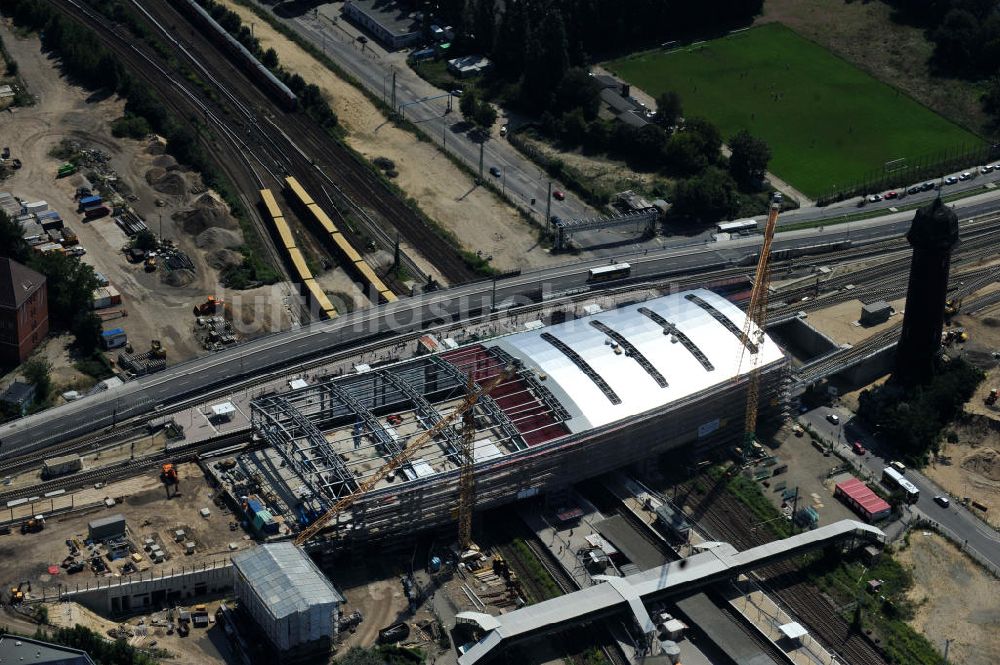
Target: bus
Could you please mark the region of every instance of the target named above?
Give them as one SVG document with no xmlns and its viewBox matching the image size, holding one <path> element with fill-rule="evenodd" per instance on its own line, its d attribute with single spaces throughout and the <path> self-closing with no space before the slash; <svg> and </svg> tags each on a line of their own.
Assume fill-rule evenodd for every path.
<svg viewBox="0 0 1000 665">
<path fill-rule="evenodd" d="M 883 469 L 882 483 L 894 490 L 899 490 L 904 494 L 905 502 L 909 504 L 913 504 L 917 502 L 919 498 L 919 489 L 908 480 L 898 471 L 890 466 L 888 466 Z"/>
<path fill-rule="evenodd" d="M 619 263 L 590 269 L 589 274 L 588 281 L 593 282 L 600 282 L 626 278 L 631 274 L 631 266 L 627 263 Z"/>
<path fill-rule="evenodd" d="M 758 228 L 758 224 L 754 218 L 734 221 L 717 223 L 717 233 L 740 234 L 755 232 Z"/>
</svg>

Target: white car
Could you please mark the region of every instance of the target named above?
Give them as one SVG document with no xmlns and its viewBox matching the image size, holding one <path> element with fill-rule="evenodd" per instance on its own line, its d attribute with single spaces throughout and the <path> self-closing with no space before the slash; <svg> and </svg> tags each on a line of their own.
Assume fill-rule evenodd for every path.
<svg viewBox="0 0 1000 665">
<path fill-rule="evenodd" d="M 958 182 L 959 180 L 957 177 L 953 176 L 949 176 L 944 179 L 944 183 L 947 185 L 952 185 Z"/>
<path fill-rule="evenodd" d="M 839 415 L 834 413 L 829 413 L 826 418 L 831 424 L 838 425 L 840 421 Z"/>
<path fill-rule="evenodd" d="M 964 172 L 959 176 L 959 180 L 964 181 L 968 180 L 972 178 L 972 174 L 969 172 Z"/>
<path fill-rule="evenodd" d="M 983 174 L 987 174 L 993 171 L 993 166 L 989 165 L 985 165 L 980 168 L 980 173 Z"/>
<path fill-rule="evenodd" d="M 874 203 L 879 202 L 883 200 L 883 198 L 881 194 L 873 194 L 868 197 L 868 201 Z"/>
<path fill-rule="evenodd" d="M 950 505 L 950 501 L 949 497 L 942 495 L 938 495 L 940 496 L 935 496 L 933 500 L 937 503 L 942 507 L 946 508 Z"/>
</svg>

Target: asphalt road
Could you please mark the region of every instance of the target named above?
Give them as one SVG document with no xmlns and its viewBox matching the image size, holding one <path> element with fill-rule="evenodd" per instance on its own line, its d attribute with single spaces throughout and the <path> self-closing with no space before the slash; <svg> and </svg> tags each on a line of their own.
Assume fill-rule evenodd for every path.
<svg viewBox="0 0 1000 665">
<path fill-rule="evenodd" d="M 1000 534 L 952 498 L 949 507 L 942 507 L 933 500 L 935 496 L 948 494 L 914 469 L 906 469 L 905 477 L 920 490 L 919 500 L 911 508 L 950 531 L 954 539 L 977 552 L 995 566 L 1000 567 Z M 850 448 L 855 441 L 860 441 L 867 451 L 866 455 L 857 457 L 876 478 L 881 478 L 882 472 L 892 458 L 878 440 L 856 420 L 851 412 L 842 408 L 820 407 L 799 416 L 800 420 L 808 424 L 818 433 L 841 446 L 845 456 L 855 455 Z M 830 413 L 836 413 L 840 418 L 841 425 L 831 424 L 827 418 Z"/>
<path fill-rule="evenodd" d="M 429 84 L 405 65 L 405 53 L 388 53 L 371 38 L 365 45 L 356 39 L 363 34 L 359 29 L 337 15 L 331 6 L 327 5 L 293 18 L 277 17 L 326 54 L 374 94 L 388 103 L 392 102 L 392 75 L 396 77 L 395 108 L 401 109 L 404 116 L 423 130 L 432 141 L 442 146 L 478 172 L 480 157 L 480 143 L 473 139 L 459 110 L 457 97 L 452 99 L 452 110 L 448 112 L 448 93 Z M 544 220 L 549 178 L 539 167 L 523 156 L 496 133 L 483 145 L 483 175 L 538 217 Z M 597 212 L 556 181 L 552 189 L 564 191 L 566 199 L 562 201 L 553 200 L 551 214 L 569 218 L 598 216 Z M 491 176 L 488 169 L 495 166 L 501 170 L 500 178 Z M 269 5 L 258 2 L 261 8 L 271 12 Z M 536 201 L 533 208 L 530 203 L 533 197 Z"/>
<path fill-rule="evenodd" d="M 588 268 L 622 260 L 631 262 L 633 278 L 668 277 L 673 274 L 730 266 L 754 256 L 761 241 L 759 234 L 722 242 L 687 241 L 671 248 L 619 254 L 609 259 L 573 261 L 557 267 L 521 274 L 501 280 L 487 280 L 402 299 L 398 302 L 360 310 L 328 321 L 273 334 L 213 355 L 174 365 L 161 373 L 139 379 L 99 395 L 91 396 L 0 426 L 0 461 L 15 453 L 25 454 L 70 438 L 97 431 L 127 417 L 160 411 L 159 407 L 237 382 L 241 378 L 276 370 L 287 373 L 295 363 L 323 354 L 449 321 L 463 319 L 493 307 L 514 306 L 591 288 L 587 283 Z M 898 219 L 870 220 L 823 229 L 806 229 L 783 233 L 774 241 L 774 251 L 869 240 L 897 236 L 907 229 L 911 214 L 899 214 Z"/>
</svg>

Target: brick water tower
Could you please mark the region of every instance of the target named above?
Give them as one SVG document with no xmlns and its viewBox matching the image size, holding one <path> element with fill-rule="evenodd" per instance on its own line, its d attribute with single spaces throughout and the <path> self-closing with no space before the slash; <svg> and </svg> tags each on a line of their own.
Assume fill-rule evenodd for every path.
<svg viewBox="0 0 1000 665">
<path fill-rule="evenodd" d="M 904 386 L 911 386 L 926 382 L 932 375 L 935 356 L 940 348 L 949 277 L 951 252 L 959 240 L 958 221 L 956 213 L 944 204 L 939 197 L 930 204 L 918 209 L 906 238 L 913 248 L 913 253 L 906 299 L 902 333 L 898 344 L 894 379 Z"/>
</svg>

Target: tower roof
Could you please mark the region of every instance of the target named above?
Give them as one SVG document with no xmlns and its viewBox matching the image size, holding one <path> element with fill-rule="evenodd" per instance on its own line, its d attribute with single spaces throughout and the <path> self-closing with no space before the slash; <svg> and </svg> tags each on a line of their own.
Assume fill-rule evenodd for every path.
<svg viewBox="0 0 1000 665">
<path fill-rule="evenodd" d="M 958 220 L 957 215 L 953 209 L 945 205 L 941 198 L 935 198 L 931 204 L 922 207 L 917 210 L 910 229 L 907 234 L 907 239 L 912 246 L 927 249 L 938 249 L 943 250 L 950 249 L 956 245 L 959 239 Z"/>
<path fill-rule="evenodd" d="M 37 272 L 17 262 L 5 257 L 0 257 L 0 307 L 16 309 L 22 305 L 45 281 L 45 277 Z"/>
</svg>

